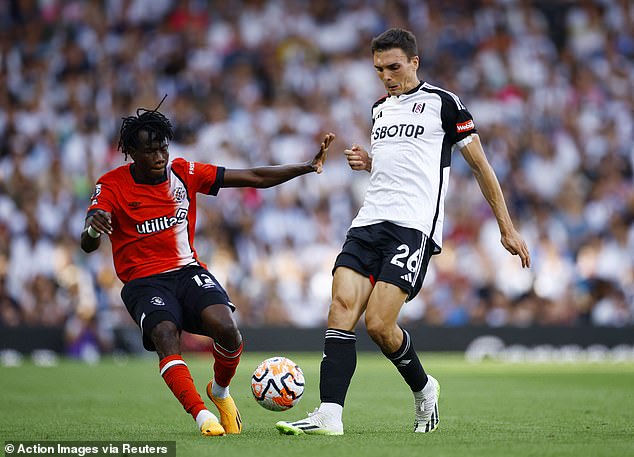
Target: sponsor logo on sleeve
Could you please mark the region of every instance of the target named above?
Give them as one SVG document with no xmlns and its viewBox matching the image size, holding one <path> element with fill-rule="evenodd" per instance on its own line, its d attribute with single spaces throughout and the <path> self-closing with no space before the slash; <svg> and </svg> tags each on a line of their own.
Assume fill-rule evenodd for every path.
<svg viewBox="0 0 634 457">
<path fill-rule="evenodd" d="M 475 125 L 472 119 L 469 120 L 461 123 L 456 124 L 456 129 L 458 133 L 466 132 L 475 128 Z"/>
<path fill-rule="evenodd" d="M 100 195 L 101 191 L 102 184 L 96 184 L 94 191 L 90 198 L 91 202 L 91 206 L 94 205 L 98 203 L 98 198 L 96 198 Z"/>
</svg>

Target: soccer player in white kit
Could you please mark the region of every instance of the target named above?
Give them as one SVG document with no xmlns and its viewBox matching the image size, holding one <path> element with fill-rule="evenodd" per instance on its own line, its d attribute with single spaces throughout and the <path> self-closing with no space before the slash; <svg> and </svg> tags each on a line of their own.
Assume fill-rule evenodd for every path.
<svg viewBox="0 0 634 457">
<path fill-rule="evenodd" d="M 283 434 L 342 435 L 343 431 L 342 415 L 345 397 L 356 366 L 355 327 L 364 311 L 367 333 L 397 369 L 414 394 L 414 432 L 426 433 L 435 430 L 439 422 L 438 405 L 440 386 L 437 380 L 426 373 L 415 351 L 410 335 L 398 325 L 397 319 L 402 306 L 420 291 L 430 257 L 441 252 L 445 194 L 447 190 L 451 151 L 458 148 L 472 170 L 483 194 L 495 215 L 501 234 L 501 243 L 511 254 L 519 256 L 523 267 L 530 267 L 530 257 L 526 243 L 513 225 L 497 178 L 484 153 L 471 114 L 453 93 L 420 81 L 417 75 L 419 61 L 416 39 L 410 31 L 391 28 L 372 40 L 374 66 L 388 93 L 374 104 L 372 111 L 371 149 L 369 153 L 357 144 L 345 151 L 351 169 L 370 171 L 370 180 L 363 205 L 352 223 L 341 252 L 335 261 L 332 295 L 320 374 L 320 406 L 306 418 L 295 422 L 278 422 L 275 427 Z"/>
</svg>

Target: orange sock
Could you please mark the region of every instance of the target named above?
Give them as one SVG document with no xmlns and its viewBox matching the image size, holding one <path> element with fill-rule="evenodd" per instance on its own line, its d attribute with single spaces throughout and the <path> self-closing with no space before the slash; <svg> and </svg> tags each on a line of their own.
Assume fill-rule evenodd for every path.
<svg viewBox="0 0 634 457">
<path fill-rule="evenodd" d="M 160 373 L 167 385 L 188 413 L 195 419 L 200 411 L 207 408 L 196 389 L 188 367 L 180 355 L 171 355 L 162 359 L 159 363 Z"/>
<path fill-rule="evenodd" d="M 236 350 L 232 351 L 227 350 L 213 341 L 212 348 L 212 352 L 215 360 L 214 361 L 213 369 L 214 373 L 214 380 L 219 386 L 224 387 L 229 386 L 231 380 L 235 374 L 239 363 L 243 347 L 242 342 Z"/>
</svg>

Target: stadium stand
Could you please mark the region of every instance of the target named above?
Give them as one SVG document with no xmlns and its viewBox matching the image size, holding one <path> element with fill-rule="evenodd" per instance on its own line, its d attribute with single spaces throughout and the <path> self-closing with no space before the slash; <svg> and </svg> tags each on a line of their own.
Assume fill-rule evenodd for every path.
<svg viewBox="0 0 634 457">
<path fill-rule="evenodd" d="M 368 144 L 371 105 L 384 91 L 373 70 L 368 42 L 390 25 L 406 27 L 417 34 L 422 55 L 420 78 L 455 91 L 474 114 L 486 151 L 499 177 L 512 214 L 531 249 L 533 267 L 527 271 L 501 247 L 494 219 L 461 156 L 454 156 L 447 209 L 444 252 L 433 260 L 422 293 L 404 308 L 403 322 L 436 326 L 568 326 L 626 327 L 634 322 L 634 4 L 628 0 L 540 1 L 505 0 L 401 1 L 344 0 L 315 2 L 285 0 L 205 1 L 144 0 L 46 1 L 1 1 L 0 7 L 0 327 L 64 327 L 70 354 L 83 340 L 93 341 L 104 353 L 112 349 L 115 331 L 133 326 L 119 295 L 121 284 L 114 274 L 106 242 L 92 257 L 82 255 L 78 242 L 94 181 L 105 171 L 124 162 L 116 148 L 120 120 L 140 106 L 152 108 L 168 93 L 163 108 L 177 128 L 171 155 L 233 167 L 307 160 L 322 132 L 333 131 L 338 135 L 323 176 L 306 176 L 271 190 L 223 189 L 219 198 L 200 199 L 197 251 L 237 303 L 240 326 L 256 328 L 270 326 L 323 327 L 329 303 L 332 264 L 359 205 L 368 176 L 350 171 L 339 152 L 354 142 Z"/>
</svg>

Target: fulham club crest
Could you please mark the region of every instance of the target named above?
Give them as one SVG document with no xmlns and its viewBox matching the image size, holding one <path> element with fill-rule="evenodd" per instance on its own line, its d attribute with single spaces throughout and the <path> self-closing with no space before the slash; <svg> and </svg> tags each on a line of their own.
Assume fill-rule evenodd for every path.
<svg viewBox="0 0 634 457">
<path fill-rule="evenodd" d="M 420 114 L 424 111 L 425 107 L 425 103 L 415 103 L 413 106 L 412 111 L 413 113 Z"/>
</svg>

